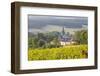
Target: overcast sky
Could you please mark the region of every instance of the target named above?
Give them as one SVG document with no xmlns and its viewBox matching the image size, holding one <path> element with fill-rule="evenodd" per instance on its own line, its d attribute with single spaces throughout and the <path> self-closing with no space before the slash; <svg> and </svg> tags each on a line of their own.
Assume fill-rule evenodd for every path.
<svg viewBox="0 0 100 76">
<path fill-rule="evenodd" d="M 52 30 L 54 27 L 55 30 L 59 30 L 60 27 L 61 29 L 64 25 L 65 28 L 79 28 L 77 29 L 82 28 L 83 25 L 88 26 L 88 18 L 86 17 L 82 17 L 68 16 L 50 16 L 36 15 L 28 15 L 28 28 L 30 32 L 33 28 L 34 31 L 40 31 L 41 29 L 44 30 L 51 28 L 53 28 L 49 30 Z"/>
</svg>

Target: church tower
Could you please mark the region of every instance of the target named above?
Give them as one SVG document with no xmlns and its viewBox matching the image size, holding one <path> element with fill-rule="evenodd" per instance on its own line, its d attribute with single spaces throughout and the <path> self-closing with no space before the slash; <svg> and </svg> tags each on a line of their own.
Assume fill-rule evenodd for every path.
<svg viewBox="0 0 100 76">
<path fill-rule="evenodd" d="M 62 35 L 66 34 L 65 33 L 64 26 L 62 29 Z"/>
</svg>

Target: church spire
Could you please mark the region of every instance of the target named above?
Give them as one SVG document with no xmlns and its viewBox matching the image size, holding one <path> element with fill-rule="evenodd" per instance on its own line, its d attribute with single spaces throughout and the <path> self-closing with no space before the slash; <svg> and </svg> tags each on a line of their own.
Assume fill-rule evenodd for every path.
<svg viewBox="0 0 100 76">
<path fill-rule="evenodd" d="M 63 25 L 62 32 L 63 36 L 65 34 L 64 27 Z"/>
</svg>

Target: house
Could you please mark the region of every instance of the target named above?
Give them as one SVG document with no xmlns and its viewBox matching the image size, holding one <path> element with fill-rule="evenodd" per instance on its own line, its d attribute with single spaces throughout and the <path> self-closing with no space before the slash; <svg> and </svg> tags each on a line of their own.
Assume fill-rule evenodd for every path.
<svg viewBox="0 0 100 76">
<path fill-rule="evenodd" d="M 66 34 L 63 26 L 62 31 L 60 37 L 60 44 L 64 46 L 65 45 L 69 45 L 73 43 L 75 42 L 73 41 L 71 35 L 68 33 Z"/>
</svg>

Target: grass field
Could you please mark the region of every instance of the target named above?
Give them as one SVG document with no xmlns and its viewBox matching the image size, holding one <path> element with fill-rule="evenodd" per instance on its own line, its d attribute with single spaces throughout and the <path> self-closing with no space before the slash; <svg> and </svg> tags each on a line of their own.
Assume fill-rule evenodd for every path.
<svg viewBox="0 0 100 76">
<path fill-rule="evenodd" d="M 29 49 L 28 52 L 28 59 L 29 61 L 36 60 L 52 60 L 67 59 L 74 59 L 87 58 L 88 56 L 88 46 L 86 45 L 69 45 L 71 46 L 66 46 L 58 48 L 53 48 L 39 49 Z"/>
</svg>

